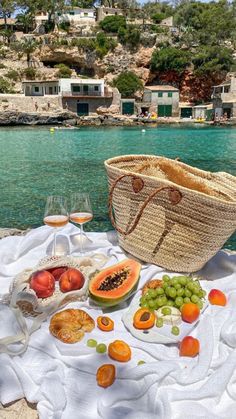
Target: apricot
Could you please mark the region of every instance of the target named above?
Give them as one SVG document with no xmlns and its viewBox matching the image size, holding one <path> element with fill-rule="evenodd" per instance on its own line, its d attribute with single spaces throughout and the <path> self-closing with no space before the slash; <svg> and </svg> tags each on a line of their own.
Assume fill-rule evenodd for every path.
<svg viewBox="0 0 236 419">
<path fill-rule="evenodd" d="M 60 277 L 59 282 L 60 290 L 64 293 L 69 291 L 81 289 L 84 285 L 85 279 L 82 273 L 78 270 L 73 268 L 68 268 Z"/>
<path fill-rule="evenodd" d="M 179 355 L 181 356 L 194 357 L 199 354 L 200 348 L 200 343 L 198 339 L 194 338 L 191 336 L 187 336 L 183 338 L 183 339 L 180 343 L 179 351 Z"/>
<path fill-rule="evenodd" d="M 51 273 L 54 277 L 54 278 L 56 281 L 60 279 L 60 276 L 69 268 L 65 267 L 57 267 L 55 268 L 51 268 L 46 270 Z"/>
<path fill-rule="evenodd" d="M 221 291 L 217 289 L 212 289 L 208 295 L 208 299 L 210 303 L 210 304 L 214 305 L 225 306 L 227 303 L 227 299 L 224 293 Z"/>
<path fill-rule="evenodd" d="M 34 290 L 38 298 L 45 298 L 50 297 L 53 293 L 55 289 L 55 280 L 52 274 L 45 270 L 41 270 L 43 271 L 37 271 L 32 274 L 30 280 L 30 288 Z"/>
<path fill-rule="evenodd" d="M 196 304 L 189 302 L 191 303 L 186 303 L 182 306 L 181 311 L 181 316 L 183 321 L 190 323 L 192 323 L 197 320 L 200 314 L 200 310 L 198 306 Z"/>
</svg>

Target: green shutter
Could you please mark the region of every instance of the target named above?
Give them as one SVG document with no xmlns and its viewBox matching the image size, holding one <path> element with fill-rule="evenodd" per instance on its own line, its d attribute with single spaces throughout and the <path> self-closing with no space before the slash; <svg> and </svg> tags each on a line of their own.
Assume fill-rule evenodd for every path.
<svg viewBox="0 0 236 419">
<path fill-rule="evenodd" d="M 168 97 L 172 97 L 172 92 L 168 92 Z"/>
<path fill-rule="evenodd" d="M 158 97 L 163 97 L 163 92 L 158 92 Z"/>
<path fill-rule="evenodd" d="M 122 114 L 125 115 L 133 115 L 134 113 L 134 102 L 123 102 L 122 105 Z"/>
<path fill-rule="evenodd" d="M 157 111 L 158 117 L 167 117 L 172 116 L 172 105 L 158 105 L 158 113 Z"/>
</svg>

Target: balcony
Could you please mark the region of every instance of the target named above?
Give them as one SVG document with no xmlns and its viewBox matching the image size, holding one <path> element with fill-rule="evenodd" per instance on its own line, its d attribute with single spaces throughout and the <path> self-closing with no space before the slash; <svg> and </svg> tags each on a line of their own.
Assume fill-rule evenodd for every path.
<svg viewBox="0 0 236 419">
<path fill-rule="evenodd" d="M 99 92 L 101 91 L 97 91 L 91 90 L 78 92 L 66 91 L 61 92 L 61 96 L 64 97 L 71 97 L 75 98 L 80 97 L 80 98 L 85 97 L 96 98 L 100 97 L 101 98 L 112 98 L 113 96 L 113 92 L 106 89 L 105 89 L 104 93 Z"/>
</svg>

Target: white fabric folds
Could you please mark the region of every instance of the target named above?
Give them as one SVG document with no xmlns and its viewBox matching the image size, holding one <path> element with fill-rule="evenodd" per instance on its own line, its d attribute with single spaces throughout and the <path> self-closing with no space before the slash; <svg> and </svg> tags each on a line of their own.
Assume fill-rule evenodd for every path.
<svg viewBox="0 0 236 419">
<path fill-rule="evenodd" d="M 236 415 L 236 270 L 236 256 L 221 251 L 210 261 L 200 273 L 204 279 L 201 286 L 208 291 L 213 288 L 221 289 L 228 297 L 227 307 L 208 306 L 191 334 L 200 340 L 201 348 L 200 355 L 195 358 L 179 357 L 178 345 L 149 344 L 135 339 L 125 328 L 121 320 L 122 315 L 127 308 L 127 302 L 116 310 L 104 311 L 114 320 L 115 330 L 105 334 L 96 328 L 79 343 L 71 345 L 64 344 L 50 335 L 48 327 L 50 318 L 46 320 L 39 329 L 30 336 L 27 351 L 19 356 L 11 356 L 0 352 L 0 403 L 5 404 L 23 397 L 37 404 L 40 419 L 121 419 L 181 419 L 185 416 L 189 419 L 235 419 Z M 9 286 L 15 275 L 23 270 L 34 266 L 50 252 L 52 240 L 52 229 L 46 226 L 31 231 L 24 237 L 8 237 L 0 241 L 0 292 L 1 296 L 8 292 Z M 97 354 L 95 349 L 86 347 L 86 341 L 90 337 L 107 344 L 116 339 L 121 339 L 129 343 L 132 349 L 132 358 L 130 362 L 122 364 L 111 360 L 106 354 Z M 115 233 L 90 233 L 89 238 L 94 242 L 90 246 L 91 250 L 110 256 L 110 265 L 126 257 L 117 245 Z M 117 370 L 116 382 L 106 390 L 96 385 L 96 370 L 102 363 L 115 363 Z M 19 332 L 19 328 L 7 306 L 0 303 L 0 338 Z M 76 236 L 78 229 L 70 224 L 60 231 L 58 243 L 76 252 Z M 162 276 L 164 272 L 162 268 L 152 265 L 143 265 L 139 287 L 149 279 Z M 101 309 L 91 305 L 87 302 L 73 303 L 66 307 L 83 308 L 95 319 L 102 313 Z M 137 365 L 139 360 L 145 360 L 145 364 Z"/>
</svg>

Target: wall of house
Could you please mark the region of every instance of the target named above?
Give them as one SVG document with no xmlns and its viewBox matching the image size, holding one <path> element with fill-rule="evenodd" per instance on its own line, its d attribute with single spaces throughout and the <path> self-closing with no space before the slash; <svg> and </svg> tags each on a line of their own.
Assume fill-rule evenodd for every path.
<svg viewBox="0 0 236 419">
<path fill-rule="evenodd" d="M 121 9 L 115 8 L 98 7 L 97 10 L 97 20 L 98 22 L 102 20 L 107 16 L 118 15 L 123 15 L 123 11 Z"/>
<path fill-rule="evenodd" d="M 64 109 L 67 109 L 73 112 L 77 113 L 77 103 L 87 103 L 89 106 L 89 114 L 96 113 L 97 109 L 102 106 L 103 107 L 109 107 L 111 106 L 113 102 L 113 98 L 107 98 L 103 97 L 95 98 L 86 97 L 79 99 L 76 97 L 65 97 L 63 98 L 62 99 L 62 105 Z"/>
<path fill-rule="evenodd" d="M 30 83 L 23 84 L 23 91 L 26 97 L 27 96 L 38 96 L 49 95 L 53 94 L 54 95 L 58 94 L 58 82 L 52 83 L 45 83 L 47 84 L 39 83 L 35 82 L 34 84 L 32 81 L 32 84 L 28 84 Z M 35 87 L 37 90 L 39 91 L 35 91 Z M 51 92 L 52 90 L 52 94 Z"/>
<path fill-rule="evenodd" d="M 81 79 L 77 78 L 77 79 L 64 78 L 59 80 L 60 92 L 71 92 L 71 86 L 72 84 L 76 85 L 92 85 L 92 86 L 96 85 L 100 86 L 101 95 L 105 94 L 104 93 L 104 82 L 103 80 L 89 79 Z"/>
<path fill-rule="evenodd" d="M 197 119 L 200 118 L 206 118 L 206 112 L 207 108 L 203 106 L 204 107 L 193 107 L 193 118 Z"/>
<path fill-rule="evenodd" d="M 150 111 L 151 112 L 157 112 L 158 105 L 172 105 L 172 116 L 177 117 L 179 116 L 179 93 L 180 92 L 176 91 L 170 92 L 172 93 L 172 97 L 168 97 L 168 93 L 171 93 L 162 91 L 163 95 L 164 96 L 160 97 L 158 95 L 159 91 L 149 91 L 145 90 L 144 89 L 144 93 L 143 100 L 145 102 L 151 102 Z"/>
</svg>

